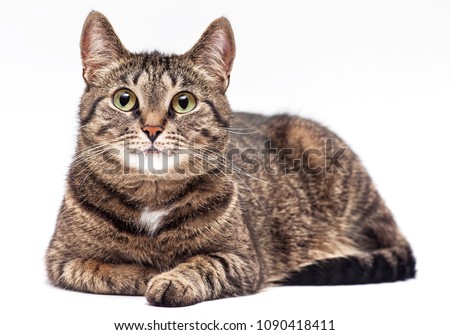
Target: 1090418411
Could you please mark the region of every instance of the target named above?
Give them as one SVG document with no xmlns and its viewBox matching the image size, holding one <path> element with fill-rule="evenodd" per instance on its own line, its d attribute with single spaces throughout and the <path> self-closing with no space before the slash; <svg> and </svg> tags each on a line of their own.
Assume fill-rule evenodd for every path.
<svg viewBox="0 0 450 335">
<path fill-rule="evenodd" d="M 334 325 L 334 320 L 258 320 L 257 323 L 257 330 L 288 330 L 307 331 L 311 330 L 320 331 L 320 330 L 325 331 L 329 330 L 331 331 L 335 330 Z"/>
</svg>

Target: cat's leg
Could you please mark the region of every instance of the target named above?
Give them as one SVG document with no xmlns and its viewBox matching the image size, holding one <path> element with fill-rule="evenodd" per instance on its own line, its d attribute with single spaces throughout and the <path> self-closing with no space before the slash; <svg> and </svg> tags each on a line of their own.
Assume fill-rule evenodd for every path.
<svg viewBox="0 0 450 335">
<path fill-rule="evenodd" d="M 261 287 L 260 266 L 254 257 L 244 258 L 235 254 L 218 252 L 207 255 L 199 255 L 191 258 L 187 261 L 178 265 L 174 269 L 156 276 L 150 280 L 147 291 L 145 295 L 150 304 L 158 306 L 167 306 L 174 307 L 191 305 L 202 301 L 234 296 L 247 295 L 255 292 Z"/>
<path fill-rule="evenodd" d="M 152 269 L 133 264 L 111 264 L 92 259 L 85 259 L 81 258 L 67 259 L 50 250 L 47 256 L 47 270 L 50 281 L 56 286 L 84 292 L 103 294 L 140 295 L 144 295 L 148 282 L 157 272 Z"/>
</svg>

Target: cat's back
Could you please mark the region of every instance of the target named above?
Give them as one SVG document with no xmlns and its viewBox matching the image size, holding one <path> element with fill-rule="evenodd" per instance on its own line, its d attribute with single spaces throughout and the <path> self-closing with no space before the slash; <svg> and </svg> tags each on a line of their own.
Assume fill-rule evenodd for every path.
<svg viewBox="0 0 450 335">
<path fill-rule="evenodd" d="M 250 211 L 253 218 L 259 218 L 260 227 L 273 227 L 274 222 L 283 222 L 283 227 L 304 226 L 305 231 L 309 231 L 308 225 L 317 221 L 316 226 L 326 226 L 340 219 L 347 224 L 356 220 L 352 213 L 365 211 L 366 204 L 371 202 L 372 198 L 378 198 L 378 194 L 372 186 L 371 180 L 356 154 L 333 132 L 319 123 L 312 120 L 289 114 L 278 114 L 271 116 L 247 113 L 235 113 L 230 131 L 229 159 L 233 168 L 233 177 L 240 187 L 243 202 L 250 203 Z"/>
<path fill-rule="evenodd" d="M 325 142 L 327 139 L 343 145 L 343 141 L 333 132 L 319 123 L 315 121 L 295 115 L 285 113 L 268 116 L 256 113 L 238 112 L 233 112 L 232 126 L 229 130 L 230 136 L 230 148 L 238 148 L 242 149 L 249 148 L 272 148 L 277 150 L 290 148 L 295 149 L 325 149 Z"/>
<path fill-rule="evenodd" d="M 253 129 L 254 130 L 260 127 L 271 117 L 260 114 L 244 112 L 233 112 L 232 126 L 231 130 L 235 129 L 238 130 L 249 130 Z"/>
<path fill-rule="evenodd" d="M 357 157 L 339 137 L 327 128 L 314 121 L 294 115 L 280 114 L 269 116 L 247 113 L 235 113 L 230 131 L 230 143 L 227 157 L 232 168 L 233 179 L 239 184 L 246 202 L 250 202 L 254 216 L 267 216 L 276 217 L 285 212 L 285 207 L 306 210 L 308 217 L 313 208 L 315 214 L 329 218 L 343 215 L 344 206 L 335 206 L 347 200 L 350 184 L 357 183 L 363 178 L 365 184 L 369 184 L 370 180 Z M 351 178 L 352 174 L 357 178 Z"/>
</svg>

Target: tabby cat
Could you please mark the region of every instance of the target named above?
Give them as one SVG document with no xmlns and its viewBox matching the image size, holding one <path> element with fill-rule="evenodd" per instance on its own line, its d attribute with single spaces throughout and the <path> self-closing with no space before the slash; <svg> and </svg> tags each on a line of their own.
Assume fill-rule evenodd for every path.
<svg viewBox="0 0 450 335">
<path fill-rule="evenodd" d="M 315 122 L 287 114 L 271 116 L 232 112 L 225 96 L 235 55 L 233 32 L 227 19 L 220 18 L 212 22 L 192 49 L 181 55 L 167 55 L 157 52 L 131 53 L 124 47 L 106 18 L 98 12 L 91 12 L 85 21 L 81 39 L 81 54 L 86 88 L 80 103 L 77 149 L 67 177 L 67 188 L 46 257 L 48 277 L 54 285 L 68 289 L 101 294 L 144 295 L 152 306 L 187 306 L 207 300 L 251 294 L 271 285 L 332 285 L 388 282 L 412 278 L 415 274 L 415 261 L 410 248 L 357 156 L 332 132 Z"/>
</svg>

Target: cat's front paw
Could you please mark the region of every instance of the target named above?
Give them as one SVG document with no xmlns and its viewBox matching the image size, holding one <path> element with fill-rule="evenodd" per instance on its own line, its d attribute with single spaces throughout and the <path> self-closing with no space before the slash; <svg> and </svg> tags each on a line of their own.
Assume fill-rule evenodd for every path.
<svg viewBox="0 0 450 335">
<path fill-rule="evenodd" d="M 152 305 L 166 307 L 180 307 L 195 304 L 202 300 L 194 285 L 187 279 L 179 275 L 166 273 L 156 276 L 149 282 L 145 296 L 148 302 Z"/>
</svg>

